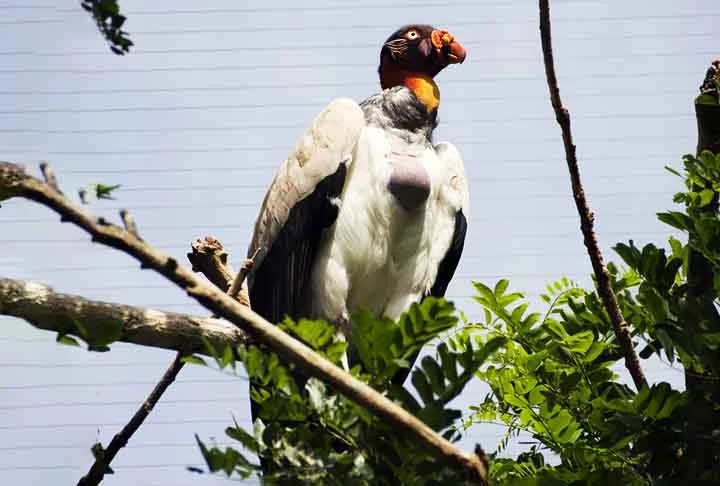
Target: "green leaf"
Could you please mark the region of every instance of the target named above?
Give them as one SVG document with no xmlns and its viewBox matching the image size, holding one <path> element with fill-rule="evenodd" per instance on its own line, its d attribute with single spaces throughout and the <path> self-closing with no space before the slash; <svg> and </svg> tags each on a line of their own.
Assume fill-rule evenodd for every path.
<svg viewBox="0 0 720 486">
<path fill-rule="evenodd" d="M 661 408 L 657 412 L 655 416 L 656 420 L 666 419 L 672 415 L 678 407 L 682 406 L 686 402 L 687 398 L 685 394 L 676 391 L 672 391 L 666 398 Z"/>
<path fill-rule="evenodd" d="M 545 327 L 553 334 L 563 342 L 568 335 L 566 331 L 562 325 L 556 321 L 547 319 L 543 326 Z"/>
<path fill-rule="evenodd" d="M 457 368 L 457 362 L 454 354 L 449 352 L 447 344 L 441 343 L 437 349 L 439 355 L 441 359 L 442 369 L 445 376 L 452 382 L 456 381 L 458 377 Z"/>
<path fill-rule="evenodd" d="M 232 347 L 226 344 L 223 354 L 220 369 L 224 368 L 231 364 L 232 367 L 235 371 L 235 359 Z"/>
<path fill-rule="evenodd" d="M 660 345 L 659 341 L 653 341 L 655 342 L 649 344 L 644 348 L 640 351 L 639 356 L 643 359 L 647 359 L 651 356 L 658 351 Z"/>
<path fill-rule="evenodd" d="M 208 366 L 207 365 L 206 361 L 202 358 L 196 355 L 189 355 L 181 357 L 181 362 L 188 364 L 192 364 L 204 366 Z"/>
<path fill-rule="evenodd" d="M 664 329 L 658 328 L 655 332 L 656 337 L 660 342 L 665 352 L 667 358 L 670 363 L 674 363 L 674 345 L 672 340 L 668 334 Z"/>
<path fill-rule="evenodd" d="M 210 340 L 209 340 L 203 335 L 201 337 L 204 345 L 209 354 L 213 357 L 216 362 L 219 362 L 220 358 L 220 354 L 219 353 Z"/>
<path fill-rule="evenodd" d="M 656 213 L 659 220 L 675 228 L 680 230 L 687 231 L 691 230 L 694 226 L 693 222 L 688 216 L 683 213 L 670 211 L 672 212 L 660 213 Z"/>
<path fill-rule="evenodd" d="M 575 353 L 581 354 L 585 354 L 590 348 L 593 343 L 594 339 L 594 335 L 592 331 L 588 330 L 589 331 L 583 331 L 573 335 L 569 336 L 566 341 L 570 350 Z"/>
<path fill-rule="evenodd" d="M 80 343 L 73 337 L 68 335 L 64 335 L 59 333 L 58 334 L 56 338 L 56 342 L 60 344 L 72 346 L 80 346 Z"/>
<path fill-rule="evenodd" d="M 433 402 L 433 394 L 432 389 L 425 375 L 422 371 L 418 370 L 414 370 L 412 373 L 412 383 L 415 388 L 420 396 L 424 404 L 427 405 Z"/>
<path fill-rule="evenodd" d="M 709 94 L 699 94 L 695 99 L 695 104 L 708 105 L 718 105 L 718 99 L 715 97 Z"/>
<path fill-rule="evenodd" d="M 505 279 L 500 279 L 495 286 L 494 291 L 495 296 L 500 297 L 504 294 L 507 289 L 509 285 L 509 280 Z"/>
<path fill-rule="evenodd" d="M 710 189 L 703 189 L 699 194 L 700 196 L 699 207 L 703 207 L 706 206 L 711 203 L 715 195 L 714 191 Z"/>
<path fill-rule="evenodd" d="M 106 185 L 101 183 L 95 184 L 95 191 L 97 199 L 103 199 L 114 200 L 111 194 L 122 186 L 120 184 L 114 185 Z"/>
<path fill-rule="evenodd" d="M 432 357 L 427 356 L 422 359 L 421 364 L 423 370 L 429 379 L 430 384 L 434 393 L 437 395 L 441 395 L 446 390 L 445 381 L 441 367 Z"/>
<path fill-rule="evenodd" d="M 324 320 L 317 320 L 301 319 L 296 322 L 287 317 L 282 324 L 283 327 L 314 350 L 318 350 L 329 344 L 336 331 L 334 327 Z"/>
<path fill-rule="evenodd" d="M 433 429 L 437 431 L 446 428 L 456 420 L 462 416 L 460 410 L 446 409 L 441 404 L 432 403 L 417 412 L 417 417 Z"/>
<path fill-rule="evenodd" d="M 665 166 L 664 168 L 669 172 L 679 177 L 682 177 L 682 174 L 675 169 L 669 166 Z"/>
<path fill-rule="evenodd" d="M 414 396 L 403 387 L 399 385 L 395 384 L 390 384 L 388 389 L 391 397 L 400 402 L 402 406 L 413 414 L 417 414 L 417 412 L 421 407 L 420 403 L 416 400 Z"/>
<path fill-rule="evenodd" d="M 254 453 L 259 453 L 260 449 L 258 442 L 255 437 L 248 433 L 237 425 L 235 422 L 235 427 L 227 427 L 225 430 L 226 435 L 231 438 L 236 440 L 242 444 L 245 448 Z"/>
<path fill-rule="evenodd" d="M 365 370 L 382 381 L 382 377 L 392 376 L 398 369 L 398 364 L 395 360 L 401 357 L 403 340 L 404 335 L 410 339 L 414 332 L 409 317 L 405 315 L 401 318 L 401 322 L 408 328 L 405 335 L 397 323 L 388 319 L 377 319 L 369 312 L 365 310 L 359 310 L 352 315 L 352 343 Z"/>
<path fill-rule="evenodd" d="M 583 359 L 584 363 L 590 363 L 594 361 L 598 358 L 607 347 L 605 343 L 594 341 L 586 353 Z"/>
<path fill-rule="evenodd" d="M 481 298 L 490 300 L 494 301 L 494 292 L 488 287 L 480 282 L 472 281 L 472 284 L 477 292 L 479 293 Z"/>
<path fill-rule="evenodd" d="M 631 239 L 629 246 L 628 245 L 621 243 L 616 244 L 613 248 L 616 253 L 621 257 L 626 264 L 633 268 L 637 268 L 639 264 L 640 257 L 641 255 L 639 250 L 634 245 Z"/>
</svg>

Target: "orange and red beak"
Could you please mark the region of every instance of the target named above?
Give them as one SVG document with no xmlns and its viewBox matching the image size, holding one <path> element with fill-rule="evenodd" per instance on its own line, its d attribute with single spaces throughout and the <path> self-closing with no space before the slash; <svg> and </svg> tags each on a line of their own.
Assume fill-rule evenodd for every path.
<svg viewBox="0 0 720 486">
<path fill-rule="evenodd" d="M 448 64 L 461 63 L 466 59 L 466 49 L 458 42 L 454 38 L 447 30 L 433 30 L 431 34 L 431 40 L 433 45 L 437 51 L 438 55 L 447 60 Z"/>
</svg>

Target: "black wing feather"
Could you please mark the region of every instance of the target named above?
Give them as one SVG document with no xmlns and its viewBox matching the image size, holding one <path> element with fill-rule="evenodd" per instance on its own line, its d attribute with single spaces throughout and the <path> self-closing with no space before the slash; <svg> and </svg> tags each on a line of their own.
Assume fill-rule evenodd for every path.
<svg viewBox="0 0 720 486">
<path fill-rule="evenodd" d="M 467 221 L 461 209 L 456 213 L 455 222 L 455 227 L 450 246 L 445 256 L 439 265 L 437 277 L 430 291 L 429 295 L 436 297 L 444 297 L 448 286 L 456 270 L 464 247 L 464 243 L 467 231 Z"/>
<path fill-rule="evenodd" d="M 330 200 L 340 196 L 344 186 L 347 169 L 345 164 L 341 163 L 335 173 L 328 176 L 320 182 L 312 193 L 300 201 L 290 210 L 287 221 L 268 250 L 260 265 L 255 271 L 249 290 L 252 309 L 272 323 L 279 323 L 286 315 L 295 319 L 308 316 L 310 277 L 312 267 L 324 230 L 335 222 L 339 208 Z"/>
</svg>

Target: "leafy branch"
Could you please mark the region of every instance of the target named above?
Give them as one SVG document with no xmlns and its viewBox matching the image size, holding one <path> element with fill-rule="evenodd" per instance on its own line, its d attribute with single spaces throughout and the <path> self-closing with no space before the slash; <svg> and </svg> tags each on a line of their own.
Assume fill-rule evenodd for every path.
<svg viewBox="0 0 720 486">
<path fill-rule="evenodd" d="M 216 288 L 209 285 L 190 270 L 180 265 L 178 261 L 154 248 L 128 231 L 103 219 L 99 219 L 71 202 L 49 185 L 26 174 L 20 166 L 3 162 L 0 166 L 0 200 L 18 197 L 34 201 L 47 207 L 58 213 L 64 221 L 68 221 L 83 229 L 92 236 L 93 241 L 115 248 L 134 257 L 146 268 L 153 269 L 186 291 L 188 295 L 205 307 L 243 329 L 249 336 L 310 376 L 315 376 L 362 407 L 426 447 L 438 458 L 455 467 L 460 468 L 471 481 L 481 484 L 488 478 L 486 466 L 477 455 L 463 452 L 411 414 L 361 381 L 347 373 L 305 345 Z"/>
<path fill-rule="evenodd" d="M 128 33 L 121 29 L 127 18 L 120 13 L 120 8 L 116 0 L 82 0 L 81 4 L 82 8 L 90 14 L 95 21 L 99 30 L 108 43 L 111 51 L 117 55 L 123 55 L 129 52 L 131 47 L 135 44 L 129 39 Z"/>
</svg>

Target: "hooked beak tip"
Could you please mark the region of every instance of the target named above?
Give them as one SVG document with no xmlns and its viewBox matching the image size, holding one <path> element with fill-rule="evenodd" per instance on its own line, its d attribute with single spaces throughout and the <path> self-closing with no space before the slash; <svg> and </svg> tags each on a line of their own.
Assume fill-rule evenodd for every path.
<svg viewBox="0 0 720 486">
<path fill-rule="evenodd" d="M 450 63 L 463 63 L 466 58 L 467 53 L 465 49 L 459 42 L 453 41 L 449 46 L 449 50 L 447 56 Z"/>
<path fill-rule="evenodd" d="M 447 62 L 451 64 L 458 64 L 464 62 L 467 54 L 465 49 L 461 43 L 457 42 L 449 32 L 444 30 L 434 30 L 431 35 L 431 41 L 435 48 L 446 57 Z"/>
</svg>

